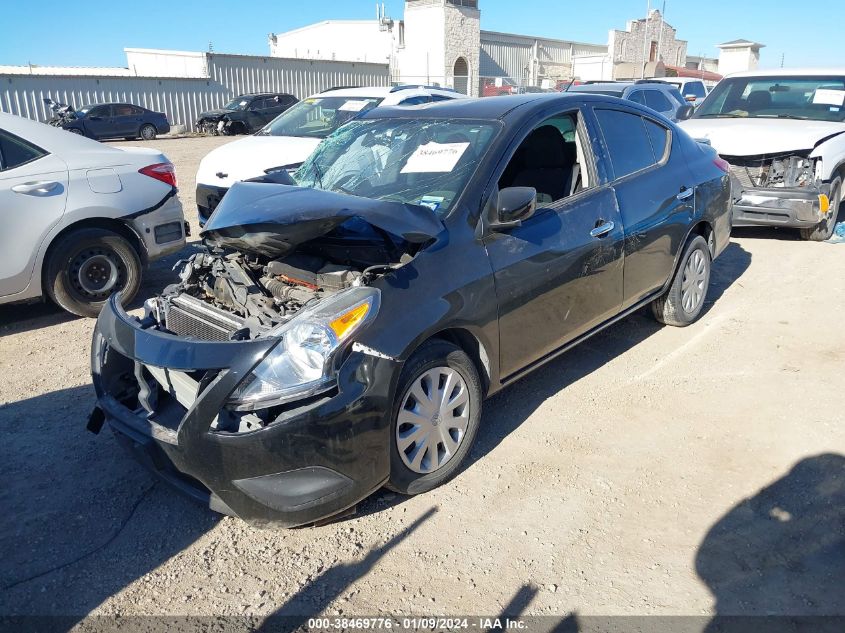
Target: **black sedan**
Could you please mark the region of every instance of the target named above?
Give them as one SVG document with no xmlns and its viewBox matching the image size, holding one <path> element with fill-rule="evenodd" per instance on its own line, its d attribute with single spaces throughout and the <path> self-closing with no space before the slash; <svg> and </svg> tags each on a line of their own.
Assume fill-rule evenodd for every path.
<svg viewBox="0 0 845 633">
<path fill-rule="evenodd" d="M 224 134 L 228 135 L 251 134 L 259 130 L 298 101 L 295 96 L 285 93 L 262 93 L 241 95 L 231 100 L 219 109 L 202 112 L 196 121 L 195 126 L 199 132 L 214 135 Z"/>
<path fill-rule="evenodd" d="M 699 318 L 708 289 L 711 263 L 729 243 L 731 194 L 726 166 L 711 147 L 699 144 L 662 116 L 636 104 L 611 97 L 562 94 L 462 100 L 412 108 L 377 108 L 337 130 L 293 175 L 278 170 L 255 182 L 235 183 L 210 218 L 202 234 L 207 249 L 184 262 L 179 281 L 147 304 L 144 319 L 128 316 L 114 297 L 98 318 L 93 340 L 92 371 L 98 402 L 88 424 L 95 433 L 106 422 L 124 444 L 157 474 L 217 510 L 259 525 L 300 526 L 346 510 L 383 485 L 407 495 L 428 491 L 458 473 L 482 424 L 482 401 L 609 325 L 647 304 L 661 323 L 684 327 Z"/>
<path fill-rule="evenodd" d="M 66 110 L 61 116 L 57 116 L 49 122 L 55 126 L 97 140 L 115 138 L 153 140 L 157 135 L 170 133 L 170 125 L 164 113 L 152 111 L 137 105 L 122 103 L 100 103 L 86 105 L 75 111 L 65 106 Z M 59 107 L 64 104 L 54 104 Z"/>
</svg>

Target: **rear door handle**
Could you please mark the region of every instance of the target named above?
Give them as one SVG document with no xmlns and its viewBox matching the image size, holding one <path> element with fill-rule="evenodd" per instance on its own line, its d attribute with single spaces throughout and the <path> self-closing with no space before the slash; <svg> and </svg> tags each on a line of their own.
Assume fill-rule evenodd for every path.
<svg viewBox="0 0 845 633">
<path fill-rule="evenodd" d="M 615 225 L 613 221 L 608 221 L 596 227 L 590 231 L 590 236 L 594 238 L 600 238 L 608 234 L 614 229 Z"/>
<path fill-rule="evenodd" d="M 59 182 L 47 181 L 35 181 L 16 185 L 11 188 L 16 193 L 31 195 L 44 195 L 52 191 L 59 186 Z"/>
<path fill-rule="evenodd" d="M 682 187 L 681 192 L 675 197 L 679 200 L 685 200 L 692 196 L 694 192 L 693 188 Z"/>
</svg>

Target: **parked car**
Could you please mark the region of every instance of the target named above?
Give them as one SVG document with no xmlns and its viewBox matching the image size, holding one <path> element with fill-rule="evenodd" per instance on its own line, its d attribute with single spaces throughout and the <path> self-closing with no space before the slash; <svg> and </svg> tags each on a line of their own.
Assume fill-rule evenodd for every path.
<svg viewBox="0 0 845 633">
<path fill-rule="evenodd" d="M 803 240 L 824 241 L 832 236 L 841 206 L 843 180 L 845 176 L 845 69 L 819 69 L 797 70 L 778 69 L 769 71 L 752 71 L 729 76 L 718 83 L 690 120 L 682 122 L 684 129 L 694 137 L 706 139 L 730 165 L 737 199 L 733 212 L 734 226 L 765 225 L 798 228 Z"/>
<path fill-rule="evenodd" d="M 519 93 L 519 87 L 515 81 L 508 77 L 489 77 L 484 79 L 481 96 L 484 97 L 510 95 Z"/>
<path fill-rule="evenodd" d="M 65 104 L 56 102 L 51 99 L 44 99 L 45 103 L 50 106 L 54 114 L 49 124 L 79 135 L 98 140 L 114 138 L 154 140 L 158 134 L 167 134 L 171 130 L 166 114 L 152 111 L 136 105 L 124 103 L 99 103 L 85 105 L 76 110 Z"/>
<path fill-rule="evenodd" d="M 201 160 L 196 177 L 196 199 L 200 224 L 205 222 L 228 189 L 235 182 L 260 176 L 275 169 L 296 167 L 304 161 L 323 139 L 344 123 L 378 105 L 414 105 L 466 97 L 452 90 L 426 86 L 401 85 L 393 87 L 371 87 L 331 89 L 307 98 L 277 118 L 253 136 L 216 148 Z"/>
<path fill-rule="evenodd" d="M 697 78 L 685 77 L 664 77 L 662 78 L 654 78 L 653 81 L 658 81 L 670 84 L 677 88 L 686 102 L 697 108 L 709 93 L 703 80 Z"/>
<path fill-rule="evenodd" d="M 185 243 L 185 221 L 177 194 L 174 167 L 162 152 L 148 147 L 111 147 L 26 119 L 0 112 L 0 238 L 0 303 L 33 300 L 45 295 L 68 312 L 83 316 L 96 316 L 110 294 L 121 290 L 124 305 L 133 299 L 141 283 L 143 265 L 181 249 Z"/>
<path fill-rule="evenodd" d="M 571 86 L 566 92 L 581 93 L 591 93 L 619 97 L 648 107 L 673 121 L 677 121 L 689 116 L 692 110 L 692 106 L 687 104 L 676 87 L 651 80 L 637 80 L 639 81 L 591 82 Z"/>
<path fill-rule="evenodd" d="M 299 526 L 344 511 L 383 485 L 408 495 L 428 491 L 458 473 L 480 428 L 482 400 L 640 307 L 650 305 L 659 321 L 683 327 L 700 317 L 709 283 L 711 261 L 729 244 L 730 183 L 725 167 L 712 148 L 697 143 L 667 119 L 634 103 L 600 96 L 569 94 L 456 100 L 418 108 L 374 108 L 334 132 L 293 175 L 277 170 L 258 182 L 235 183 L 201 233 L 208 250 L 193 255 L 181 271 L 181 282 L 148 302 L 145 319 L 126 316 L 114 297 L 100 315 L 93 337 L 92 372 L 98 400 L 87 427 L 96 433 L 106 421 L 124 445 L 159 475 L 220 511 L 259 525 Z"/>
<path fill-rule="evenodd" d="M 207 111 L 200 114 L 195 126 L 199 132 L 212 135 L 225 134 L 237 135 L 242 134 L 251 134 L 262 128 L 280 114 L 298 102 L 296 97 L 286 93 L 262 93 L 242 95 L 234 98 L 220 109 Z"/>
</svg>

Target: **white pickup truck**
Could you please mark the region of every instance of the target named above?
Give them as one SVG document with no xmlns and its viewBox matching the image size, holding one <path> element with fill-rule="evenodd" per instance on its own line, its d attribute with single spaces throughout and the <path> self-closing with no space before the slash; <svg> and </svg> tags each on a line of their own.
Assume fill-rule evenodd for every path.
<svg viewBox="0 0 845 633">
<path fill-rule="evenodd" d="M 695 138 L 708 141 L 731 166 L 735 202 L 733 214 L 733 226 L 772 225 L 798 228 L 804 239 L 822 241 L 829 239 L 834 231 L 842 196 L 842 182 L 845 177 L 845 69 L 817 69 L 795 70 L 779 69 L 770 71 L 753 71 L 731 75 L 720 81 L 689 120 L 682 122 L 682 128 Z"/>
</svg>

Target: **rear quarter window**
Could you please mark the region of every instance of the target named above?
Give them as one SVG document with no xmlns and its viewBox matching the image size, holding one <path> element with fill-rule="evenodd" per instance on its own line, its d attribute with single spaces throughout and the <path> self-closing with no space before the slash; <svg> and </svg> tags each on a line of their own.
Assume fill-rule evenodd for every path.
<svg viewBox="0 0 845 633">
<path fill-rule="evenodd" d="M 0 130 L 0 171 L 6 171 L 34 161 L 46 155 L 46 151 L 28 142 L 23 139 L 4 130 Z"/>
</svg>

